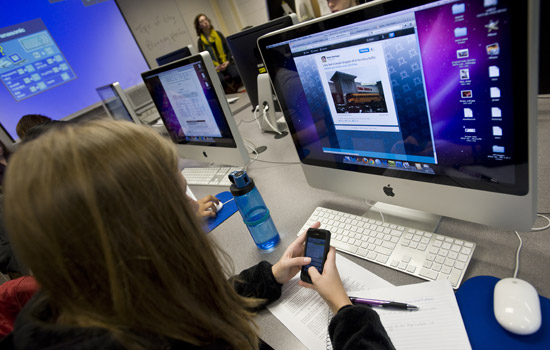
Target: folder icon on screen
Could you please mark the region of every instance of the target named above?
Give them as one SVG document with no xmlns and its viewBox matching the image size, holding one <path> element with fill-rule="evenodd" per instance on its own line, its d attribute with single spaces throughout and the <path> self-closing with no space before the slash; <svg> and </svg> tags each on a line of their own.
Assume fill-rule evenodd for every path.
<svg viewBox="0 0 550 350">
<path fill-rule="evenodd" d="M 496 136 L 502 136 L 502 128 L 497 126 L 493 126 L 493 135 Z"/>
<path fill-rule="evenodd" d="M 484 5 L 485 7 L 496 6 L 498 4 L 498 0 L 484 0 Z"/>
<path fill-rule="evenodd" d="M 501 97 L 500 90 L 499 88 L 495 87 L 491 87 L 490 90 L 490 97 L 493 98 L 499 98 Z"/>
<path fill-rule="evenodd" d="M 492 148 L 494 153 L 504 153 L 504 146 L 500 146 L 495 145 L 494 144 Z"/>
<path fill-rule="evenodd" d="M 452 7 L 452 14 L 456 15 L 465 12 L 465 4 L 463 3 L 459 3 L 461 4 L 454 4 Z"/>
<path fill-rule="evenodd" d="M 499 77 L 500 73 L 499 72 L 499 67 L 495 66 L 489 66 L 489 77 Z"/>
<path fill-rule="evenodd" d="M 472 109 L 468 108 L 464 108 L 464 117 L 467 118 L 471 118 L 473 117 L 473 113 Z"/>
<path fill-rule="evenodd" d="M 467 28 L 465 27 L 457 27 L 456 29 L 455 27 L 454 33 L 455 37 L 459 37 L 466 36 L 467 34 Z"/>
<path fill-rule="evenodd" d="M 491 113 L 492 117 L 502 117 L 502 113 L 500 108 L 496 107 L 492 107 L 491 109 Z"/>
</svg>

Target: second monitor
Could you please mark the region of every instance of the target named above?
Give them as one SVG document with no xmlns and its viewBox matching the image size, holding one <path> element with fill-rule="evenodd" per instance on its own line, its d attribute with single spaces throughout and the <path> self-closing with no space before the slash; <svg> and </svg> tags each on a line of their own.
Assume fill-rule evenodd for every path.
<svg viewBox="0 0 550 350">
<path fill-rule="evenodd" d="M 248 153 L 238 130 L 210 56 L 207 51 L 197 54 L 154 69 L 143 73 L 142 77 L 160 114 L 166 128 L 173 142 L 178 145 L 178 153 L 182 158 L 203 161 L 223 165 L 242 166 L 249 162 Z"/>
</svg>

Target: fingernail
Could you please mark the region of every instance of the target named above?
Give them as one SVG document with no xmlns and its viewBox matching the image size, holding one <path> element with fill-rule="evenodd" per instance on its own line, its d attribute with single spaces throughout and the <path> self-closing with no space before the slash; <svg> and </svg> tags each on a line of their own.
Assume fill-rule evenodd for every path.
<svg viewBox="0 0 550 350">
<path fill-rule="evenodd" d="M 310 257 L 304 257 L 304 261 L 306 264 L 310 263 L 311 259 Z"/>
</svg>

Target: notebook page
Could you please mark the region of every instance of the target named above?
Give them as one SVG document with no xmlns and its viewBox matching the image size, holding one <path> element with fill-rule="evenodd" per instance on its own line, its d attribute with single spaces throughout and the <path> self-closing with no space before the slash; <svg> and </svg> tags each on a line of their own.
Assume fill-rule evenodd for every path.
<svg viewBox="0 0 550 350">
<path fill-rule="evenodd" d="M 349 295 L 367 298 L 397 301 L 419 306 L 419 311 L 405 311 L 377 308 L 373 308 L 380 316 L 382 322 L 396 349 L 420 349 L 427 350 L 431 349 L 438 350 L 443 349 L 471 349 L 471 347 L 452 287 L 447 280 L 435 281 L 387 288 L 353 292 L 349 291 Z"/>
</svg>

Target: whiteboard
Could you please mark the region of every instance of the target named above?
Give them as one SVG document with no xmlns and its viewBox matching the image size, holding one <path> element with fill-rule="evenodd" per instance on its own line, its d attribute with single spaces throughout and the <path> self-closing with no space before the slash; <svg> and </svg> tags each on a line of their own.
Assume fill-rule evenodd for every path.
<svg viewBox="0 0 550 350">
<path fill-rule="evenodd" d="M 150 67 L 157 67 L 155 59 L 158 57 L 181 48 L 189 44 L 196 46 L 196 35 L 194 31 L 192 22 L 187 25 L 176 0 L 116 0 L 117 3 L 127 22 L 129 27 L 146 59 Z"/>
</svg>

